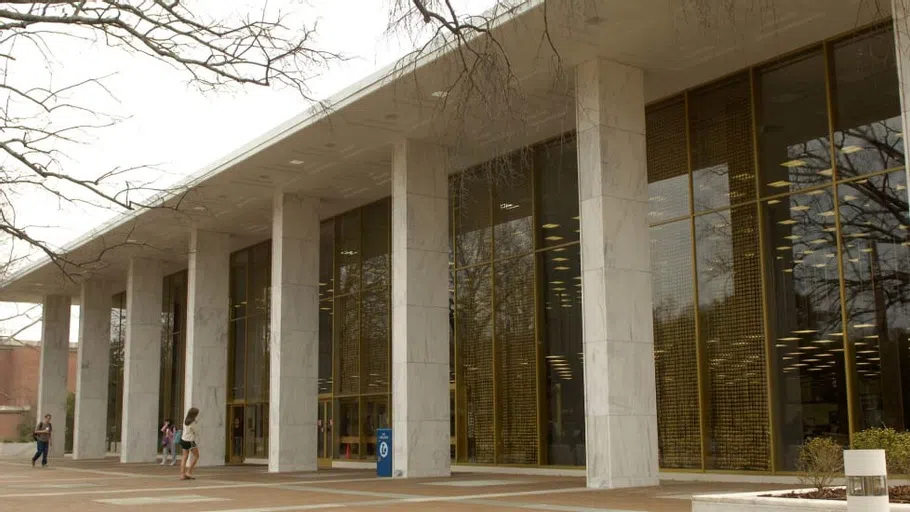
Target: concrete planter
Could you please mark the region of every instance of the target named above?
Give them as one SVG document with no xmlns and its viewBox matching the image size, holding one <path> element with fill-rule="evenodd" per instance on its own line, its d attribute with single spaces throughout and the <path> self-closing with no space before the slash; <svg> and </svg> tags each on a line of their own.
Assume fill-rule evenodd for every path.
<svg viewBox="0 0 910 512">
<path fill-rule="evenodd" d="M 784 491 L 767 491 L 759 492 L 692 496 L 692 512 L 801 512 L 805 511 L 822 512 L 847 512 L 847 501 L 798 499 L 792 498 L 762 497 L 764 495 L 781 495 L 793 492 L 793 490 Z M 889 509 L 893 512 L 910 512 L 910 505 L 896 504 L 891 504 Z"/>
<path fill-rule="evenodd" d="M 28 455 L 32 455 L 36 452 L 36 447 L 35 443 L 0 443 L 0 457 L 16 457 Z"/>
</svg>

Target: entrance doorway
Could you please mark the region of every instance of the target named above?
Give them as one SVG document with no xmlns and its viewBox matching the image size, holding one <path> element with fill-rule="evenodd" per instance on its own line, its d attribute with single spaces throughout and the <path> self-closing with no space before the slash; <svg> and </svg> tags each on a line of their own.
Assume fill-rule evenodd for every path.
<svg viewBox="0 0 910 512">
<path fill-rule="evenodd" d="M 319 403 L 317 425 L 317 450 L 318 462 L 320 467 L 331 467 L 333 439 L 333 425 L 334 427 L 332 401 L 330 400 L 321 400 Z"/>
<path fill-rule="evenodd" d="M 228 441 L 227 462 L 233 464 L 240 464 L 245 462 L 249 459 L 267 460 L 267 448 L 268 411 L 267 404 L 236 404 L 228 406 L 228 414 L 227 435 Z"/>
<path fill-rule="evenodd" d="M 241 464 L 245 461 L 243 446 L 244 448 L 244 406 L 229 406 L 229 434 L 228 438 L 229 444 L 229 463 L 236 464 Z"/>
</svg>

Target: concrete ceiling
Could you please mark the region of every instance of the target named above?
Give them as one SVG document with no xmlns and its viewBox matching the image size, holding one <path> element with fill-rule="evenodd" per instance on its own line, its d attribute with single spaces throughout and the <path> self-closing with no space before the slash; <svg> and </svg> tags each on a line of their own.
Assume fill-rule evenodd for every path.
<svg viewBox="0 0 910 512">
<path fill-rule="evenodd" d="M 462 68 L 458 52 L 439 53 L 383 69 L 327 100 L 327 107 L 302 113 L 197 173 L 163 202 L 163 207 L 132 212 L 92 231 L 69 246 L 68 258 L 88 264 L 66 272 L 45 261 L 20 271 L 0 287 L 0 300 L 38 301 L 44 293 L 78 294 L 78 280 L 90 275 L 102 277 L 123 288 L 128 259 L 133 256 L 164 258 L 173 272 L 185 268 L 190 227 L 230 233 L 238 249 L 270 237 L 272 197 L 280 190 L 321 198 L 323 219 L 390 194 L 391 147 L 398 139 L 413 138 L 449 145 L 457 169 L 575 128 L 573 67 L 597 55 L 645 69 L 646 100 L 650 102 L 886 17 L 891 10 L 888 2 L 863 0 L 764 0 L 757 2 L 677 0 L 550 0 L 545 11 L 539 2 L 528 2 L 518 13 L 502 21 L 492 33 L 507 53 L 520 97 L 505 115 L 490 117 L 487 107 L 466 98 L 465 87 L 452 86 Z M 547 25 L 556 54 L 542 36 Z M 699 4 L 732 5 L 699 10 Z M 444 100 L 433 94 L 437 91 L 449 91 Z"/>
</svg>

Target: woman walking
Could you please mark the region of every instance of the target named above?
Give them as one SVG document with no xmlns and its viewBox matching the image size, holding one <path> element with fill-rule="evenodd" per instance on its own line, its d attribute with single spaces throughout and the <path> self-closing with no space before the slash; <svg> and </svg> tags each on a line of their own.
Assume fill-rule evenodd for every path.
<svg viewBox="0 0 910 512">
<path fill-rule="evenodd" d="M 193 407 L 188 410 L 184 423 L 180 443 L 183 453 L 181 461 L 181 480 L 194 480 L 192 473 L 199 459 L 199 453 L 196 441 L 199 435 L 199 428 L 197 418 L 199 411 L 197 408 Z M 188 458 L 192 453 L 192 460 L 188 465 Z"/>
</svg>

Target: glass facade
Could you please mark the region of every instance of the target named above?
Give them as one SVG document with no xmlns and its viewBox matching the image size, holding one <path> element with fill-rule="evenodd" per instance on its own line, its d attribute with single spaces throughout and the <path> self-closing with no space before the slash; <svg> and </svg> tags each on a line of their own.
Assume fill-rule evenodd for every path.
<svg viewBox="0 0 910 512">
<path fill-rule="evenodd" d="M 167 276 L 163 279 L 162 302 L 161 356 L 159 394 L 159 419 L 162 423 L 166 418 L 176 423 L 183 418 L 185 411 L 183 406 L 186 344 L 187 290 L 188 272 L 184 270 Z"/>
<path fill-rule="evenodd" d="M 647 153 L 659 465 L 666 470 L 792 472 L 800 445 L 809 437 L 826 436 L 848 446 L 853 433 L 872 426 L 910 427 L 910 220 L 893 33 L 887 24 L 819 44 L 647 106 Z M 450 176 L 449 244 L 451 456 L 459 464 L 578 467 L 585 464 L 584 371 L 576 140 L 568 134 Z M 322 222 L 319 247 L 318 452 L 321 459 L 374 460 L 377 428 L 391 426 L 391 206 L 388 198 Z M 264 242 L 231 255 L 228 403 L 230 461 L 268 456 L 270 242 Z M 164 279 L 161 414 L 181 416 L 186 272 Z M 113 303 L 108 439 L 119 440 L 125 303 L 121 293 Z"/>
<path fill-rule="evenodd" d="M 454 376 L 454 456 L 458 463 L 577 466 L 584 464 L 584 412 L 577 167 L 574 136 L 544 143 L 458 174 L 451 179 L 452 231 L 450 255 L 452 274 L 452 344 Z"/>
<path fill-rule="evenodd" d="M 121 438 L 120 434 L 122 418 L 123 392 L 124 348 L 126 329 L 126 296 L 125 291 L 112 296 L 111 317 L 108 394 L 106 440 L 109 449 L 115 449 L 114 444 L 120 442 Z"/>
<path fill-rule="evenodd" d="M 849 445 L 851 432 L 877 425 L 905 428 L 910 399 L 903 397 L 910 373 L 907 333 L 908 217 L 906 181 L 893 33 L 887 25 L 831 41 L 649 106 L 647 120 L 653 299 L 660 463 L 663 468 L 719 470 L 794 470 L 800 443 L 819 434 Z"/>
<path fill-rule="evenodd" d="M 231 461 L 239 462 L 246 458 L 268 458 L 269 359 L 271 279 L 271 243 L 267 241 L 233 253 L 230 258 L 230 308 L 229 319 L 227 416 L 230 420 L 229 448 L 228 453 Z"/>
<path fill-rule="evenodd" d="M 389 428 L 391 424 L 390 264 L 390 201 L 386 198 L 321 223 L 319 301 L 320 306 L 319 363 L 319 391 L 322 402 L 319 419 L 321 458 L 360 459 L 376 459 L 376 428 Z"/>
</svg>

